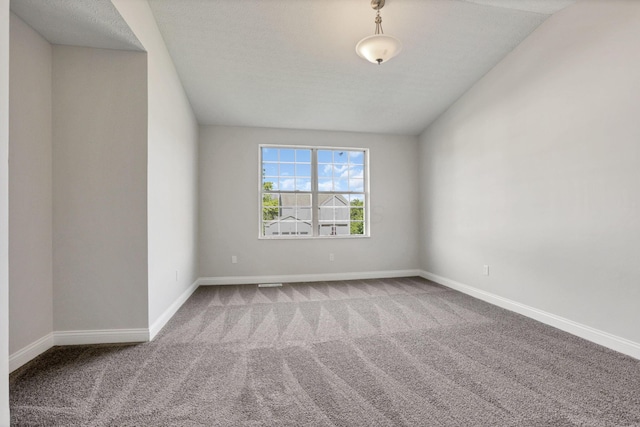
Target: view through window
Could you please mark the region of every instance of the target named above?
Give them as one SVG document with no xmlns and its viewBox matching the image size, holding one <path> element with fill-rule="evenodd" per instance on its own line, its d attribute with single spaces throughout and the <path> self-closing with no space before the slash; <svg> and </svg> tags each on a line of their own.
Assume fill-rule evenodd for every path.
<svg viewBox="0 0 640 427">
<path fill-rule="evenodd" d="M 367 161 L 368 153 L 367 149 L 290 146 L 270 146 L 262 145 L 260 149 L 261 178 L 260 185 L 260 237 L 267 238 L 320 237 L 348 237 L 368 235 L 367 212 L 368 185 L 367 180 Z"/>
</svg>

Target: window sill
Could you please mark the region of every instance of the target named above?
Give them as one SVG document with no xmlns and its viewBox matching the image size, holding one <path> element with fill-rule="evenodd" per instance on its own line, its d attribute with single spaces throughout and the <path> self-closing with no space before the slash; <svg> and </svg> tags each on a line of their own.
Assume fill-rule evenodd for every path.
<svg viewBox="0 0 640 427">
<path fill-rule="evenodd" d="M 369 235 L 350 235 L 348 236 L 259 236 L 258 240 L 313 240 L 329 240 L 362 239 L 366 239 L 372 237 Z"/>
</svg>

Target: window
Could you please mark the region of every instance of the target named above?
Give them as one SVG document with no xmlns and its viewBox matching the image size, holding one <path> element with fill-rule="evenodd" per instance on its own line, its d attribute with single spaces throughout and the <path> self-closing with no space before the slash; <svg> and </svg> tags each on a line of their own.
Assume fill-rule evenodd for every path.
<svg viewBox="0 0 640 427">
<path fill-rule="evenodd" d="M 297 146 L 270 146 L 262 145 L 260 149 L 260 230 L 259 234 L 260 238 L 339 237 L 362 237 L 369 235 L 367 218 L 368 204 L 368 150 L 353 148 L 305 147 Z"/>
</svg>

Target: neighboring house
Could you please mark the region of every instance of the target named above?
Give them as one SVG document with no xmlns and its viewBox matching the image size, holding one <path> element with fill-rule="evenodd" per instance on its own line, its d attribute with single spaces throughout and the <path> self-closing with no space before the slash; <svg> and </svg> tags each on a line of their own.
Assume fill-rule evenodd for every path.
<svg viewBox="0 0 640 427">
<path fill-rule="evenodd" d="M 283 235 L 313 235 L 312 214 L 311 210 L 310 195 L 304 195 L 301 202 L 301 195 L 293 194 L 280 194 L 278 200 L 278 218 L 264 224 L 265 229 L 264 236 Z M 320 208 L 318 217 L 320 229 L 319 235 L 350 235 L 350 208 L 348 200 L 341 195 L 333 194 L 319 194 L 318 204 Z M 308 204 L 303 201 L 308 196 Z"/>
</svg>

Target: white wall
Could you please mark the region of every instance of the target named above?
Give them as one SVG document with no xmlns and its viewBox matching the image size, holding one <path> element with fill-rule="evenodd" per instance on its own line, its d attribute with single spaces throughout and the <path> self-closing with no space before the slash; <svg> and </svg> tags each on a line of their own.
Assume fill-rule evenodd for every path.
<svg viewBox="0 0 640 427">
<path fill-rule="evenodd" d="M 66 46 L 53 46 L 53 231 L 54 331 L 147 328 L 148 324 L 147 305 L 147 79 L 145 53 Z"/>
<path fill-rule="evenodd" d="M 149 6 L 146 0 L 114 0 L 113 3 L 148 52 L 148 95 L 149 99 L 148 122 L 148 238 L 149 322 L 153 334 L 167 317 L 162 316 L 197 279 L 197 163 L 198 129 L 196 120 Z"/>
<path fill-rule="evenodd" d="M 9 393 L 8 382 L 9 352 L 8 348 L 9 334 L 8 270 L 8 159 L 9 131 L 8 127 L 9 107 L 9 28 L 10 24 L 8 0 L 0 0 L 0 426 L 9 426 L 10 421 L 9 410 Z"/>
<path fill-rule="evenodd" d="M 417 245 L 417 137 L 334 132 L 209 126 L 200 128 L 200 252 L 200 276 L 207 277 L 285 275 L 367 272 L 414 269 L 418 268 Z M 258 144 L 271 144 L 352 147 L 370 148 L 371 226 L 371 238 L 344 239 L 258 240 Z M 238 264 L 231 264 L 231 255 L 238 256 Z M 335 262 L 329 262 L 329 253 L 335 253 Z"/>
<path fill-rule="evenodd" d="M 10 355 L 53 332 L 52 225 L 52 46 L 16 15 L 10 14 L 10 90 L 9 207 L 9 260 L 10 266 L 9 277 Z"/>
<path fill-rule="evenodd" d="M 551 17 L 420 136 L 421 205 L 423 253 L 422 266 L 426 271 L 640 344 L 640 262 L 640 58 L 640 2 L 619 0 L 603 1 L 583 0 Z M 490 277 L 482 276 L 482 264 L 490 264 Z"/>
</svg>

